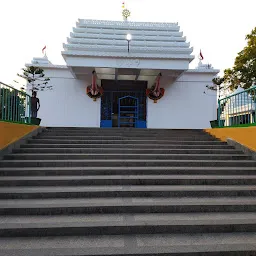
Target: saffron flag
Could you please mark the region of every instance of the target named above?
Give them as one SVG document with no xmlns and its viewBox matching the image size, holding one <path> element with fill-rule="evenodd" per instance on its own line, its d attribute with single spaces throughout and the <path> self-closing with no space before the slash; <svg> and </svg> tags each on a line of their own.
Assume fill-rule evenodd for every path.
<svg viewBox="0 0 256 256">
<path fill-rule="evenodd" d="M 46 46 L 44 46 L 42 50 L 43 55 L 45 50 L 46 50 Z"/>
<path fill-rule="evenodd" d="M 200 60 L 203 60 L 204 58 L 202 54 L 202 53 L 200 48 L 200 52 L 199 56 Z"/>
</svg>

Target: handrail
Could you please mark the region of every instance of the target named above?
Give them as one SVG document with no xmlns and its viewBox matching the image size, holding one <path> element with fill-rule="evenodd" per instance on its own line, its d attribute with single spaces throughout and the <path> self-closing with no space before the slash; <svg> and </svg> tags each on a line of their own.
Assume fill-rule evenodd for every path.
<svg viewBox="0 0 256 256">
<path fill-rule="evenodd" d="M 32 97 L 30 95 L 23 91 L 19 90 L 16 88 L 6 84 L 0 81 L 0 85 L 1 84 L 13 90 L 19 91 L 21 93 L 26 95 L 27 96 Z"/>
<path fill-rule="evenodd" d="M 247 89 L 241 92 L 239 92 L 218 100 L 218 121 L 219 127 L 245 126 L 249 126 L 256 125 L 256 86 Z"/>
<path fill-rule="evenodd" d="M 256 86 L 252 86 L 254 87 L 251 87 L 247 89 L 244 90 L 244 91 L 232 94 L 229 96 L 224 97 L 226 98 L 222 98 L 219 100 L 222 100 L 227 99 L 240 94 L 247 92 L 251 90 L 252 90 L 256 89 Z"/>
<path fill-rule="evenodd" d="M 0 82 L 0 120 L 5 121 L 23 123 L 31 124 L 31 96 L 26 93 L 15 88 L 2 82 Z"/>
</svg>

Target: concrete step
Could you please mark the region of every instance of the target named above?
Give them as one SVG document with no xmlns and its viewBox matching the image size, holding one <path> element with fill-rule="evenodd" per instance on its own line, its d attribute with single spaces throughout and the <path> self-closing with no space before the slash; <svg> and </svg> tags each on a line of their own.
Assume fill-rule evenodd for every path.
<svg viewBox="0 0 256 256">
<path fill-rule="evenodd" d="M 67 132 L 73 132 L 71 131 L 78 132 L 123 132 L 127 133 L 136 132 L 143 132 L 147 133 L 152 132 L 156 132 L 160 133 L 162 132 L 166 132 L 175 133 L 173 132 L 182 133 L 202 133 L 205 131 L 202 129 L 161 129 L 155 128 L 157 129 L 151 128 L 143 128 L 137 129 L 130 127 L 116 127 L 106 128 L 86 127 L 47 127 L 43 130 L 46 132 L 58 132 L 62 131 Z"/>
<path fill-rule="evenodd" d="M 91 140 L 122 140 L 120 141 L 127 140 L 138 140 L 138 139 L 142 141 L 146 140 L 149 141 L 163 141 L 167 140 L 176 141 L 212 141 L 216 140 L 212 137 L 206 135 L 198 136 L 139 136 L 141 135 L 135 136 L 122 136 L 112 135 L 114 136 L 108 135 L 98 135 L 92 136 L 94 135 L 82 136 L 76 136 L 78 135 L 70 136 L 59 136 L 51 136 L 43 134 L 42 135 L 34 137 L 34 138 L 39 139 L 43 139 L 64 140 L 62 141 L 71 140 L 84 140 L 82 141 Z"/>
<path fill-rule="evenodd" d="M 118 129 L 77 128 L 55 128 L 47 130 L 7 156 L 0 164 L 0 256 L 48 256 L 73 255 L 122 256 L 141 255 L 145 256 L 168 255 L 256 255 L 256 161 L 224 143 L 215 139 L 201 130 Z"/>
<path fill-rule="evenodd" d="M 5 156 L 4 159 L 11 160 L 105 160 L 105 159 L 109 160 L 113 159 L 114 160 L 122 159 L 123 160 L 133 160 L 131 159 L 140 160 L 251 160 L 251 156 L 246 155 L 242 153 L 238 154 L 131 154 L 133 153 L 125 154 L 103 153 L 99 154 L 93 153 L 84 154 L 80 153 L 81 154 L 68 153 L 70 154 L 64 153 L 40 153 L 38 154 L 34 153 L 24 154 L 10 154 Z"/>
<path fill-rule="evenodd" d="M 74 154 L 83 153 L 81 154 L 88 153 L 86 154 L 93 153 L 97 154 L 102 153 L 107 153 L 107 154 L 111 153 L 128 154 L 132 153 L 143 154 L 225 154 L 223 155 L 232 154 L 240 154 L 243 152 L 233 149 L 197 149 L 193 148 L 183 149 L 182 148 L 176 149 L 175 148 L 171 149 L 165 148 L 161 149 L 157 148 L 146 148 L 142 149 L 134 148 L 117 148 L 119 147 L 113 148 L 52 148 L 29 148 L 13 149 L 13 153 L 25 154 L 52 153 L 63 153 L 68 154 L 72 153 Z"/>
<path fill-rule="evenodd" d="M 243 232 L 231 233 L 218 233 L 196 234 L 167 234 L 125 235 L 91 236 L 81 236 L 73 237 L 69 236 L 57 237 L 48 237 L 34 238 L 30 237 L 10 238 L 0 238 L 0 256 L 6 256 L 65 256 L 143 256 L 170 255 L 201 256 L 205 255 L 212 256 L 233 256 L 237 255 L 242 256 L 256 256 L 256 233 L 252 232 L 245 233 Z"/>
<path fill-rule="evenodd" d="M 247 232 L 256 232 L 256 213 L 250 213 L 243 212 L 239 213 L 185 213 L 177 214 L 173 213 L 165 214 L 122 214 L 80 215 L 58 216 L 0 216 L 0 237 L 26 237 L 65 236 L 115 235 L 140 234 L 169 234 L 204 233 L 208 233 Z"/>
<path fill-rule="evenodd" d="M 116 185 L 256 185 L 256 175 L 184 175 L 147 175 L 96 175 L 76 176 L 72 175 L 68 176 L 61 175 L 55 176 L 11 176 L 1 177 L 0 182 L 0 187 L 23 186 L 83 186 Z M 30 173 L 33 175 L 33 172 Z"/>
<path fill-rule="evenodd" d="M 125 213 L 172 213 L 213 212 L 256 212 L 256 198 L 248 197 L 231 198 L 227 197 L 213 198 L 209 197 L 163 198 L 156 197 L 144 198 L 135 198 L 116 197 L 112 198 L 94 198 L 86 199 L 82 198 L 62 199 L 0 199 L 0 215 L 47 215 L 88 214 L 111 213 L 116 213 L 120 214 Z"/>
<path fill-rule="evenodd" d="M 189 145 L 183 144 L 157 144 L 159 143 L 151 144 L 133 144 L 129 143 L 124 145 L 124 144 L 117 143 L 113 144 L 87 144 L 83 143 L 79 144 L 74 144 L 70 143 L 66 144 L 65 143 L 61 144 L 57 144 L 53 143 L 49 144 L 45 143 L 40 143 L 38 142 L 34 144 L 32 139 L 29 144 L 20 145 L 22 149 L 26 148 L 37 149 L 63 148 L 79 148 L 88 149 L 113 149 L 120 148 L 121 151 L 123 148 L 128 149 L 155 149 L 195 149 L 199 150 L 204 149 L 215 149 L 213 150 L 222 149 L 234 149 L 233 147 L 228 145 L 225 143 L 220 143 L 216 144 L 216 143 L 208 145 L 197 145 L 193 144 Z"/>
<path fill-rule="evenodd" d="M 65 140 L 61 139 L 55 139 L 29 139 L 27 143 L 31 143 L 36 144 L 36 143 L 43 144 L 43 143 L 50 144 L 98 144 L 121 144 L 124 146 L 127 144 L 155 144 L 153 143 L 160 144 L 167 144 L 188 145 L 221 145 L 225 144 L 224 142 L 211 140 L 205 141 L 195 141 L 189 140 L 185 141 L 181 140 L 182 141 L 176 140 L 153 140 L 155 139 L 147 140 L 143 140 L 140 138 L 132 140 L 128 139 L 120 140 L 111 140 L 103 139 L 105 140 L 97 139 L 93 140 L 89 138 L 86 140 L 81 139 L 73 140 L 69 139 Z"/>
<path fill-rule="evenodd" d="M 105 132 L 107 131 L 93 132 L 80 132 L 82 131 L 69 132 L 65 131 L 59 132 L 53 131 L 55 132 L 49 131 L 45 131 L 47 132 L 43 132 L 39 135 L 48 136 L 122 136 L 126 137 L 135 136 L 146 137 L 151 136 L 155 136 L 159 137 L 164 136 L 171 136 L 190 137 L 188 136 L 195 137 L 205 136 L 208 137 L 212 137 L 210 134 L 202 132 L 137 132 L 132 132 L 126 133 L 128 132 L 111 131 Z"/>
<path fill-rule="evenodd" d="M 256 161 L 250 160 L 195 160 L 177 160 L 179 159 L 172 160 L 157 160 L 133 159 L 120 159 L 102 160 L 96 159 L 92 160 L 88 159 L 79 160 L 75 160 L 70 160 L 4 160 L 0 162 L 0 167 L 104 167 L 165 167 L 173 167 L 177 166 L 182 167 L 256 167 Z"/>
<path fill-rule="evenodd" d="M 54 166 L 48 167 L 0 167 L 0 172 L 1 180 L 5 176 L 13 177 L 14 176 L 50 176 L 50 177 L 58 175 L 58 176 L 65 175 L 73 176 L 74 175 L 103 175 L 107 177 L 109 175 L 206 175 L 228 175 L 226 176 L 235 175 L 247 175 L 251 176 L 256 175 L 256 168 L 254 167 L 239 166 L 228 167 L 200 166 L 192 167 L 188 165 L 182 167 L 178 166 L 166 167 L 154 167 L 150 166 L 140 167 L 137 166 L 107 167 L 52 167 Z"/>
<path fill-rule="evenodd" d="M 0 199 L 25 199 L 48 198 L 95 198 L 128 197 L 194 197 L 256 197 L 256 185 L 152 185 L 148 186 L 124 185 L 122 186 L 106 185 L 104 186 L 60 186 L 56 187 L 50 186 L 26 187 L 0 187 Z"/>
<path fill-rule="evenodd" d="M 160 138 L 161 137 L 167 136 L 175 137 L 173 136 L 180 137 L 201 137 L 199 136 L 211 138 L 214 137 L 208 133 L 204 132 L 196 132 L 192 131 L 186 132 L 163 131 L 143 131 L 139 130 L 135 131 L 120 131 L 116 130 L 110 131 L 100 130 L 98 131 L 48 131 L 40 133 L 40 135 L 53 136 L 117 136 L 128 137 L 132 136 L 138 137 L 136 136 L 147 137 L 152 137 L 156 136 Z"/>
<path fill-rule="evenodd" d="M 204 130 L 202 129 L 168 129 L 148 128 L 139 128 L 139 129 L 131 127 L 114 127 L 108 128 L 88 127 L 46 127 L 45 130 L 48 131 L 75 131 L 94 132 L 110 132 L 114 131 L 125 132 L 181 132 L 179 133 L 186 132 L 204 132 Z"/>
</svg>

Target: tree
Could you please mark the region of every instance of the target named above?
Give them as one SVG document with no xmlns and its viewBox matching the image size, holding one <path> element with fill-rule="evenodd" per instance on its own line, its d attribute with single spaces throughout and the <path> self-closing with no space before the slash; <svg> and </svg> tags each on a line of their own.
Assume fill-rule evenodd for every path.
<svg viewBox="0 0 256 256">
<path fill-rule="evenodd" d="M 224 72 L 224 82 L 228 85 L 229 85 L 231 90 L 233 90 L 240 86 L 245 89 L 249 88 L 256 83 L 256 26 L 252 31 L 251 33 L 246 36 L 247 44 L 247 45 L 243 50 L 239 52 L 235 60 L 235 61 L 234 65 L 232 69 L 226 69 Z"/>
<path fill-rule="evenodd" d="M 218 89 L 221 90 L 221 86 L 224 81 L 224 78 L 222 77 L 216 76 L 218 77 L 213 78 L 212 81 L 213 85 L 207 85 L 206 87 L 211 90 L 217 91 Z"/>
<path fill-rule="evenodd" d="M 26 86 L 22 86 L 21 90 L 25 90 L 25 87 L 27 87 L 26 89 L 33 92 L 34 91 L 39 91 L 52 90 L 52 86 L 48 85 L 48 83 L 50 80 L 50 78 L 46 77 L 45 78 L 44 70 L 38 67 L 30 66 L 29 67 L 23 68 L 23 73 L 21 74 L 17 74 L 18 76 L 23 78 L 26 80 L 27 84 Z"/>
</svg>

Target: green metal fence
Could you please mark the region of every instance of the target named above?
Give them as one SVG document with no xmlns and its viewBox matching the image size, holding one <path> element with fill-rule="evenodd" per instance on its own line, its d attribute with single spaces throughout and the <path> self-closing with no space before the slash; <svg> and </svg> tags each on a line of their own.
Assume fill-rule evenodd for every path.
<svg viewBox="0 0 256 256">
<path fill-rule="evenodd" d="M 218 119 L 219 127 L 223 127 L 250 126 L 256 125 L 256 86 L 255 86 L 248 89 L 238 93 L 229 96 L 222 99 L 218 100 Z"/>
<path fill-rule="evenodd" d="M 31 107 L 30 109 L 31 102 L 31 98 L 29 95 L 24 92 L 18 90 L 1 82 L 0 83 L 0 120 L 13 122 L 26 123 L 30 124 L 31 122 Z"/>
</svg>

